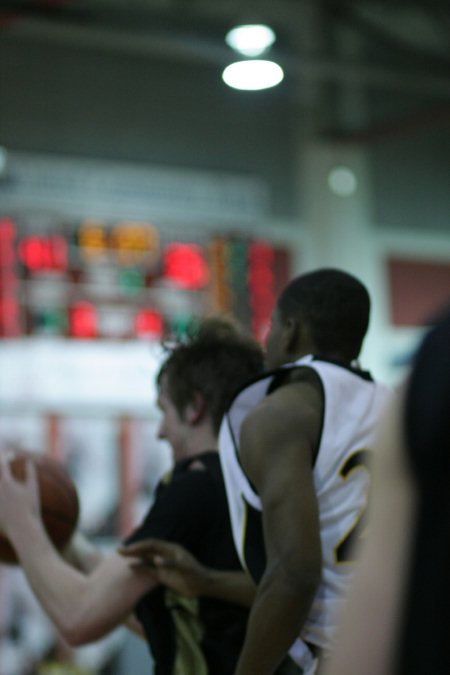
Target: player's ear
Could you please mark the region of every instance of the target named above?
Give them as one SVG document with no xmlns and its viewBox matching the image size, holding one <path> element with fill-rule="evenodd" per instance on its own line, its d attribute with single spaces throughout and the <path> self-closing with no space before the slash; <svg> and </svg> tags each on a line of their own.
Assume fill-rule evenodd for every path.
<svg viewBox="0 0 450 675">
<path fill-rule="evenodd" d="M 187 422 L 193 425 L 197 424 L 203 417 L 206 410 L 206 405 L 204 396 L 201 392 L 195 391 L 190 402 L 187 406 L 185 412 L 185 418 Z"/>
<path fill-rule="evenodd" d="M 299 320 L 293 317 L 288 317 L 284 322 L 282 338 L 284 353 L 289 354 L 295 352 L 298 344 L 301 332 L 301 328 Z"/>
<path fill-rule="evenodd" d="M 298 317 L 289 317 L 285 323 L 285 328 L 283 336 L 284 341 L 283 346 L 287 355 L 294 356 L 300 351 L 309 351 L 314 352 L 315 349 L 310 327 L 309 323 Z"/>
</svg>

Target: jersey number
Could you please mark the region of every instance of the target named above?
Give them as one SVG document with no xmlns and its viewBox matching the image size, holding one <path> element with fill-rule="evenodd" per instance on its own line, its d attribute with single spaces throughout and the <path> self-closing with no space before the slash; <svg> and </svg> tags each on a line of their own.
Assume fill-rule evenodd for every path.
<svg viewBox="0 0 450 675">
<path fill-rule="evenodd" d="M 354 562 L 353 550 L 357 541 L 363 537 L 367 528 L 367 506 L 365 506 L 356 518 L 352 526 L 335 548 L 334 552 L 336 563 L 345 563 Z M 344 481 L 356 470 L 369 470 L 369 465 L 370 451 L 366 449 L 362 449 L 357 451 L 347 458 L 340 470 L 339 474 Z"/>
</svg>

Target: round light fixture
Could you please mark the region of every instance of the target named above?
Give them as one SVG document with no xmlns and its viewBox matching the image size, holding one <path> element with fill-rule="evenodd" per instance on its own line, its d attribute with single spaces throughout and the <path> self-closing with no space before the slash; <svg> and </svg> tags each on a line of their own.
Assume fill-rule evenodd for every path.
<svg viewBox="0 0 450 675">
<path fill-rule="evenodd" d="M 240 25 L 235 27 L 228 32 L 225 38 L 227 44 L 236 51 L 248 57 L 255 57 L 261 55 L 270 48 L 276 39 L 274 31 L 268 26 L 263 24 L 248 24 L 246 25 Z"/>
<path fill-rule="evenodd" d="M 352 170 L 345 166 L 337 166 L 331 170 L 328 176 L 328 184 L 331 191 L 337 195 L 343 197 L 351 196 L 357 190 L 357 178 Z"/>
<path fill-rule="evenodd" d="M 283 69 L 275 62 L 264 60 L 245 60 L 237 62 L 231 64 L 225 68 L 222 74 L 222 78 L 227 85 L 233 88 L 243 90 L 260 90 L 273 87 L 280 83 L 284 77 Z"/>
</svg>

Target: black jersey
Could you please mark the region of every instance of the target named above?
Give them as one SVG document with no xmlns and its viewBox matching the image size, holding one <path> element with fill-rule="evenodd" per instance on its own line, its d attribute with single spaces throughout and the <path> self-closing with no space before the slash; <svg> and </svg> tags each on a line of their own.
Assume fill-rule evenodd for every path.
<svg viewBox="0 0 450 675">
<path fill-rule="evenodd" d="M 227 602 L 205 597 L 195 599 L 185 598 L 164 587 L 160 586 L 144 596 L 136 606 L 136 614 L 144 629 L 155 663 L 155 675 L 171 675 L 182 671 L 184 675 L 232 675 L 243 643 L 248 612 L 245 608 Z M 162 479 L 157 488 L 154 502 L 140 527 L 127 540 L 127 544 L 151 537 L 175 542 L 184 546 L 202 563 L 210 568 L 239 571 L 241 567 L 233 543 L 224 486 L 218 453 L 212 451 L 178 462 L 173 470 Z M 205 469 L 191 469 L 192 463 L 200 461 Z"/>
</svg>

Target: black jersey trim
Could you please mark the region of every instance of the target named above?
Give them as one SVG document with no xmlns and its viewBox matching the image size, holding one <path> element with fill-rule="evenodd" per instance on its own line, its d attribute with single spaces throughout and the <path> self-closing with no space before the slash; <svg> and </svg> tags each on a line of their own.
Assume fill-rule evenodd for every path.
<svg viewBox="0 0 450 675">
<path fill-rule="evenodd" d="M 253 491 L 257 495 L 258 493 L 256 488 L 248 476 L 242 464 L 239 453 L 238 449 L 239 447 L 237 442 L 235 436 L 231 422 L 231 421 L 227 416 L 226 420 L 230 434 L 231 439 L 233 444 L 233 450 L 237 461 L 243 474 L 249 485 Z"/>
</svg>

